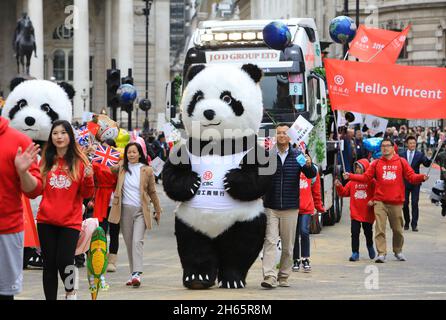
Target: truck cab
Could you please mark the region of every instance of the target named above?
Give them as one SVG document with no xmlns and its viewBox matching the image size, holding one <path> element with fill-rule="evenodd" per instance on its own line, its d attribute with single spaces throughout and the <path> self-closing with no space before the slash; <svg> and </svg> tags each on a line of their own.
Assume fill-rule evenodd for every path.
<svg viewBox="0 0 446 320">
<path fill-rule="evenodd" d="M 336 208 L 333 204 L 336 196 L 333 185 L 333 171 L 336 166 L 336 157 L 327 153 L 327 138 L 325 118 L 327 114 L 327 100 L 325 80 L 316 70 L 322 66 L 322 54 L 318 34 L 314 20 L 310 18 L 293 18 L 285 20 L 277 20 L 288 26 L 291 34 L 291 44 L 282 51 L 270 49 L 263 40 L 263 28 L 272 21 L 270 20 L 204 21 L 200 23 L 189 42 L 183 69 L 183 80 L 191 67 L 198 64 L 232 64 L 240 66 L 247 63 L 257 64 L 263 71 L 263 77 L 260 84 L 262 90 L 264 111 L 261 130 L 265 134 L 258 139 L 264 139 L 275 135 L 275 123 L 286 123 L 290 125 L 301 115 L 313 124 L 314 128 L 307 142 L 308 149 L 315 162 L 319 167 L 323 188 L 324 206 L 331 211 L 332 216 L 336 215 Z M 166 120 L 170 120 L 174 114 L 168 100 L 166 112 Z M 188 83 L 183 83 L 184 89 Z"/>
</svg>

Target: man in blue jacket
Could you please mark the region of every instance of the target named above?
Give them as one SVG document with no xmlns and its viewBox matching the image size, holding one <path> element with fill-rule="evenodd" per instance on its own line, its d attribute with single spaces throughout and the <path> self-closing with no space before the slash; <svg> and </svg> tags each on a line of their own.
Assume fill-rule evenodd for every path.
<svg viewBox="0 0 446 320">
<path fill-rule="evenodd" d="M 420 185 L 413 185 L 406 181 L 405 182 L 405 202 L 403 208 L 404 217 L 405 223 L 404 229 L 409 231 L 409 225 L 411 225 L 413 232 L 418 232 L 417 226 L 419 214 L 419 201 Z M 420 167 L 422 163 L 426 167 L 431 166 L 431 160 L 426 157 L 422 152 L 416 150 L 417 139 L 413 136 L 408 136 L 406 139 L 407 149 L 399 155 L 406 159 L 417 174 L 421 173 L 420 172 Z M 409 199 L 410 193 L 412 196 L 412 201 L 411 205 L 412 209 L 412 221 L 410 216 L 409 207 Z"/>
<path fill-rule="evenodd" d="M 277 169 L 273 177 L 272 183 L 270 188 L 264 197 L 264 206 L 266 210 L 267 220 L 267 225 L 264 245 L 263 258 L 263 273 L 264 279 L 260 285 L 265 288 L 276 288 L 278 279 L 280 287 L 289 287 L 288 280 L 291 270 L 296 228 L 298 218 L 300 181 L 300 175 L 301 171 L 309 178 L 313 178 L 317 175 L 317 170 L 312 164 L 311 157 L 291 148 L 290 139 L 286 132 L 290 127 L 285 124 L 279 124 L 276 128 L 276 145 L 271 151 L 271 156 L 277 155 Z M 279 235 L 282 243 L 282 252 L 280 262 L 280 268 L 278 276 L 275 269 L 276 263 L 276 246 L 278 241 Z"/>
</svg>

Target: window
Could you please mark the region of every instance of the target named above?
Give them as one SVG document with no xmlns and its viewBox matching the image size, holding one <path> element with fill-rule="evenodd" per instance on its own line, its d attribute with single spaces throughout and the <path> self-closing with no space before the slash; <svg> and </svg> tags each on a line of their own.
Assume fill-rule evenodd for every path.
<svg viewBox="0 0 446 320">
<path fill-rule="evenodd" d="M 67 40 L 72 39 L 73 35 L 73 28 L 69 29 L 65 27 L 65 24 L 62 24 L 55 28 L 55 29 L 53 32 L 53 39 L 56 40 Z"/>
<path fill-rule="evenodd" d="M 73 81 L 73 51 L 72 49 L 69 53 L 68 60 L 68 79 L 69 81 Z"/>
<path fill-rule="evenodd" d="M 56 80 L 61 81 L 65 80 L 65 52 L 62 50 L 56 50 L 53 55 L 53 74 L 56 79 Z"/>
</svg>

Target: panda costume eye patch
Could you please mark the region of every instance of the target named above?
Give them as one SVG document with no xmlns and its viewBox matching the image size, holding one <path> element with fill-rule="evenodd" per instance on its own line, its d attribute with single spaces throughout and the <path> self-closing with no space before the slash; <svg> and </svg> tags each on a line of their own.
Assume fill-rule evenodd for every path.
<svg viewBox="0 0 446 320">
<path fill-rule="evenodd" d="M 51 118 L 52 122 L 53 122 L 59 119 L 59 115 L 48 105 L 50 104 L 44 103 L 46 104 L 42 104 L 40 108 L 41 108 L 41 110 L 45 112 Z"/>
<path fill-rule="evenodd" d="M 189 117 L 191 117 L 194 111 L 195 107 L 195 106 L 200 100 L 204 98 L 204 95 L 202 91 L 200 90 L 193 95 L 192 99 L 187 108 L 187 112 Z"/>
<path fill-rule="evenodd" d="M 14 119 L 16 113 L 28 105 L 27 101 L 24 99 L 20 99 L 16 104 L 9 112 L 9 117 L 11 120 Z"/>
<path fill-rule="evenodd" d="M 243 114 L 244 110 L 244 108 L 241 102 L 235 99 L 232 95 L 230 91 L 223 91 L 220 96 L 220 99 L 224 101 L 226 103 L 230 105 L 232 109 L 236 116 L 240 116 Z"/>
</svg>

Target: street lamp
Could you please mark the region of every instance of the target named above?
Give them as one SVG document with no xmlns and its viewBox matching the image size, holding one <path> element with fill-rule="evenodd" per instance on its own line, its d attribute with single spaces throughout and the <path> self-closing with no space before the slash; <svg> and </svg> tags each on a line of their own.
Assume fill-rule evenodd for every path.
<svg viewBox="0 0 446 320">
<path fill-rule="evenodd" d="M 86 109 L 85 111 L 86 108 L 86 101 L 89 96 L 88 95 L 85 88 L 84 88 L 82 93 L 81 96 L 81 97 L 83 101 L 83 109 L 85 113 Z"/>
<path fill-rule="evenodd" d="M 146 19 L 146 24 L 145 45 L 145 96 L 145 100 L 147 100 L 141 104 L 145 105 L 148 105 L 148 85 L 149 87 L 148 78 L 148 71 L 149 65 L 148 67 L 149 59 L 149 19 L 151 7 L 153 3 L 154 0 L 144 0 L 146 4 L 145 8 L 143 10 L 143 14 L 145 15 Z M 150 107 L 143 111 L 145 111 L 146 122 L 147 120 L 148 122 L 148 110 Z"/>
</svg>

